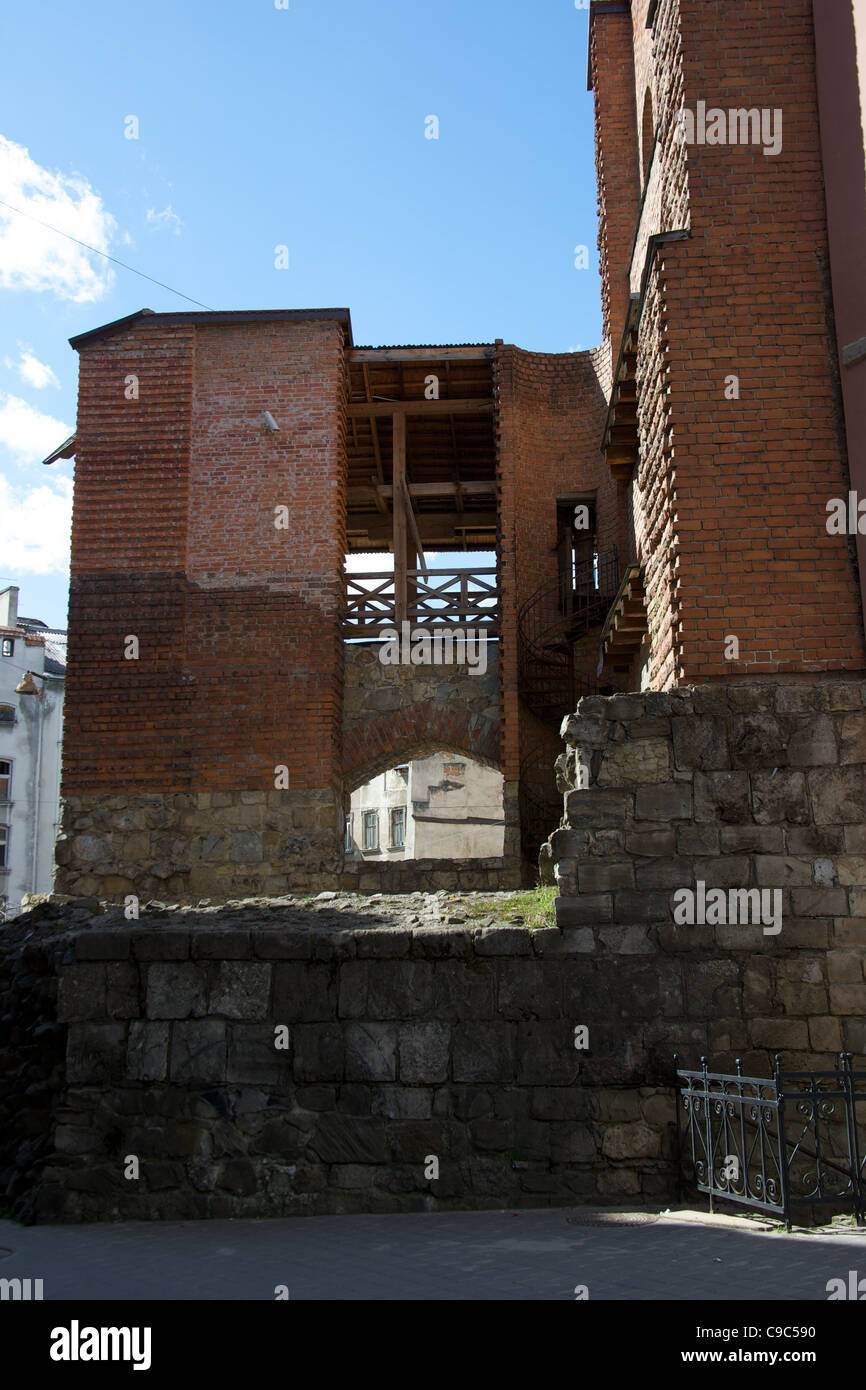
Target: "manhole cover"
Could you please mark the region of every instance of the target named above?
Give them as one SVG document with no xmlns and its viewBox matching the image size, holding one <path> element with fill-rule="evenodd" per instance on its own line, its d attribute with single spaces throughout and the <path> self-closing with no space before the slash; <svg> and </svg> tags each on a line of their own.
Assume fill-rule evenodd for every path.
<svg viewBox="0 0 866 1390">
<path fill-rule="evenodd" d="M 578 1210 L 566 1219 L 568 1224 L 583 1226 L 638 1226 L 655 1224 L 659 1219 L 659 1214 L 645 1211 L 613 1211 L 591 1208 Z"/>
</svg>

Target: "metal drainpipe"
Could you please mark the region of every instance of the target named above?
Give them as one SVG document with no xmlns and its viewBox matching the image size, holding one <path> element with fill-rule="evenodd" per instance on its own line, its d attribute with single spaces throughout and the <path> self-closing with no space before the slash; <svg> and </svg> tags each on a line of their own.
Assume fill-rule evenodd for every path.
<svg viewBox="0 0 866 1390">
<path fill-rule="evenodd" d="M 32 858 L 31 867 L 31 894 L 36 894 L 37 888 L 40 804 L 41 800 L 41 773 L 44 712 L 44 701 L 45 695 L 43 691 L 43 698 L 38 701 L 39 707 L 39 720 L 35 782 L 34 821 Z"/>
</svg>

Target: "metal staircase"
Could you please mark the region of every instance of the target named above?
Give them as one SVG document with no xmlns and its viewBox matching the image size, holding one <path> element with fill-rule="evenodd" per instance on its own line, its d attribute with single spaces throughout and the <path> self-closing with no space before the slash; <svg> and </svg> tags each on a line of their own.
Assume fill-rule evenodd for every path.
<svg viewBox="0 0 866 1390">
<path fill-rule="evenodd" d="M 540 587 L 520 610 L 518 616 L 519 689 L 524 703 L 542 721 L 558 728 L 563 716 L 574 709 L 577 699 L 595 690 L 594 680 L 577 680 L 574 671 L 573 647 L 592 629 L 604 623 L 619 586 L 619 566 L 617 549 L 590 558 L 575 572 L 571 586 L 561 580 Z"/>
</svg>

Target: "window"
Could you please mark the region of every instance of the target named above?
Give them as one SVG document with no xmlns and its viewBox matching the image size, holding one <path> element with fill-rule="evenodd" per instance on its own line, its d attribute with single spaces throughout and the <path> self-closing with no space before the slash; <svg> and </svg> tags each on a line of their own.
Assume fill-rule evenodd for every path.
<svg viewBox="0 0 866 1390">
<path fill-rule="evenodd" d="M 4 825 L 0 825 L 0 870 L 4 870 L 8 868 L 8 853 L 9 827 Z"/>
<path fill-rule="evenodd" d="M 353 835 L 352 831 L 353 825 L 353 818 L 352 814 L 348 814 L 345 818 L 345 848 L 346 852 L 350 852 L 353 847 Z"/>
<path fill-rule="evenodd" d="M 9 800 L 10 796 L 12 765 L 10 761 L 0 761 L 0 802 Z"/>
<path fill-rule="evenodd" d="M 16 716 L 15 708 L 10 705 L 0 705 L 0 726 L 9 726 L 14 724 Z"/>
<path fill-rule="evenodd" d="M 8 638 L 2 638 L 2 657 L 12 657 L 14 654 L 14 639 Z"/>
<path fill-rule="evenodd" d="M 365 851 L 379 849 L 378 811 L 365 811 L 363 823 L 363 846 Z"/>
<path fill-rule="evenodd" d="M 406 807 L 396 807 L 391 809 L 391 848 L 403 848 L 405 845 L 405 831 L 406 811 Z"/>
</svg>

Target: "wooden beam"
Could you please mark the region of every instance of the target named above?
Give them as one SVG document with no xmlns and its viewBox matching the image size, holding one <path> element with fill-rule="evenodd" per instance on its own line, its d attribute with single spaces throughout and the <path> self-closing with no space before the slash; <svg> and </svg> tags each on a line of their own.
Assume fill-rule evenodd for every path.
<svg viewBox="0 0 866 1390">
<path fill-rule="evenodd" d="M 423 547 L 417 524 L 409 490 L 404 476 L 402 482 L 403 491 L 405 498 L 407 518 L 411 529 L 418 561 L 418 566 L 426 575 L 427 571 L 426 560 L 424 556 Z"/>
<path fill-rule="evenodd" d="M 395 618 L 398 627 L 407 617 L 407 525 L 405 487 L 406 447 L 406 414 L 396 411 L 393 416 L 393 485 L 392 489 L 393 511 L 393 543 L 395 586 Z"/>
<path fill-rule="evenodd" d="M 416 483 L 408 484 L 408 490 L 411 498 L 434 498 L 456 496 L 458 485 L 450 481 L 429 483 Z M 394 487 L 386 484 L 379 487 L 349 487 L 348 492 L 348 503 L 350 507 L 374 500 L 374 492 L 378 490 L 382 497 L 391 498 Z M 460 482 L 459 488 L 464 498 L 474 496 L 496 496 L 496 481 L 475 480 Z"/>
<path fill-rule="evenodd" d="M 374 418 L 391 416 L 395 418 L 399 415 L 440 416 L 451 414 L 488 414 L 493 412 L 493 402 L 487 397 L 461 398 L 453 400 L 430 400 L 362 402 L 350 403 L 347 407 L 348 418 Z"/>
<path fill-rule="evenodd" d="M 436 347 L 353 349 L 347 354 L 350 363 L 405 362 L 489 362 L 494 356 L 495 350 L 494 346 L 467 346 L 465 347 Z"/>
</svg>

